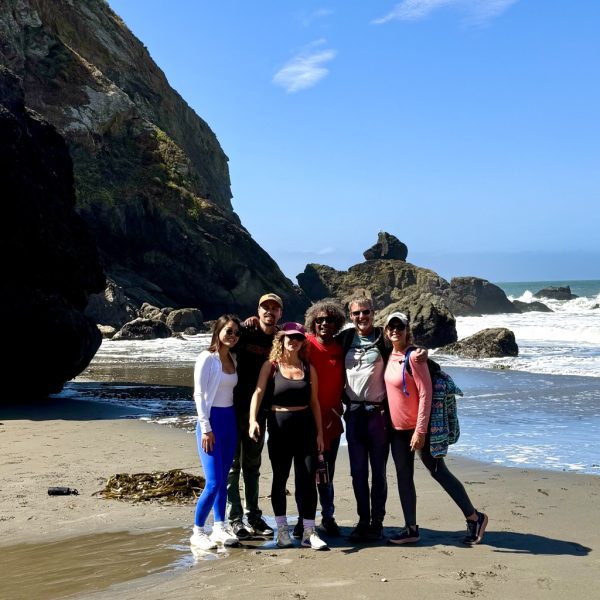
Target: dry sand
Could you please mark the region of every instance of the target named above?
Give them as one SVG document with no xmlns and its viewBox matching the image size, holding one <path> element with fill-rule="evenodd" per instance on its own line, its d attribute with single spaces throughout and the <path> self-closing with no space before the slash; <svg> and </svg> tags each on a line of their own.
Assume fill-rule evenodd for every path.
<svg viewBox="0 0 600 600">
<path fill-rule="evenodd" d="M 351 545 L 345 537 L 331 540 L 331 551 L 319 552 L 298 548 L 282 550 L 257 542 L 194 561 L 187 545 L 195 505 L 131 504 L 92 496 L 112 473 L 180 469 L 201 474 L 193 436 L 186 432 L 122 417 L 133 412 L 100 404 L 67 400 L 47 406 L 0 410 L 2 459 L 0 470 L 0 598 L 59 598 L 71 594 L 79 598 L 313 598 L 426 598 L 599 598 L 600 570 L 600 477 L 508 468 L 449 458 L 449 465 L 465 484 L 476 506 L 489 514 L 490 521 L 483 544 L 472 548 L 461 545 L 465 522 L 457 508 L 420 465 L 417 469 L 421 544 L 411 547 L 395 547 L 384 544 Z M 356 518 L 346 451 L 341 450 L 336 476 L 336 517 L 347 535 Z M 388 535 L 403 523 L 391 458 L 386 527 Z M 46 491 L 53 484 L 79 488 L 80 496 L 49 497 Z M 270 467 L 265 451 L 261 493 L 268 494 Z M 271 514 L 270 501 L 264 496 L 260 502 L 265 513 Z M 290 501 L 289 514 L 296 512 Z"/>
</svg>

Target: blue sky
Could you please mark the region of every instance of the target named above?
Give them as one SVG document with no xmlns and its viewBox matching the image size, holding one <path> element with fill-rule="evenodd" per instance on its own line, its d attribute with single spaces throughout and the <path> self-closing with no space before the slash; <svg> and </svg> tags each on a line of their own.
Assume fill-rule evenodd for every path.
<svg viewBox="0 0 600 600">
<path fill-rule="evenodd" d="M 247 229 L 292 280 L 311 261 L 343 269 L 364 260 L 361 253 L 376 241 L 378 230 L 390 231 L 409 246 L 408 261 L 437 271 L 441 276 L 474 275 L 494 281 L 600 279 L 600 34 L 600 2 L 588 0 L 423 0 L 352 2 L 345 1 L 205 0 L 108 0 L 110 4 L 146 46 L 175 89 L 213 129 L 229 159 L 234 208 Z"/>
</svg>

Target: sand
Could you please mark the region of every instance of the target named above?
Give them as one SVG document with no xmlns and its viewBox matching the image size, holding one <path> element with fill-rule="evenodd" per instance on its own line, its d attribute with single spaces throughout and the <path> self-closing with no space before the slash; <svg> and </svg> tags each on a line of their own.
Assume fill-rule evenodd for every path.
<svg viewBox="0 0 600 600">
<path fill-rule="evenodd" d="M 285 598 L 474 598 L 598 598 L 600 575 L 600 477 L 502 467 L 449 457 L 448 465 L 465 484 L 475 505 L 491 518 L 483 543 L 476 547 L 463 547 L 464 519 L 454 504 L 419 465 L 416 476 L 421 544 L 409 547 L 394 547 L 384 542 L 354 546 L 344 537 L 331 540 L 331 550 L 322 553 L 300 548 L 279 550 L 271 543 L 249 542 L 240 547 L 194 560 L 187 544 L 195 505 L 133 504 L 92 496 L 112 473 L 180 469 L 202 474 L 192 434 L 126 417 L 135 411 L 97 403 L 66 400 L 47 406 L 0 409 L 2 460 L 0 468 L 0 598 L 61 598 L 70 594 L 79 598 Z M 336 516 L 346 535 L 356 519 L 346 451 L 342 448 L 336 474 Z M 391 458 L 385 531 L 388 536 L 403 524 Z M 61 484 L 79 489 L 80 496 L 48 497 L 47 487 Z M 265 450 L 261 496 L 269 491 L 270 465 Z M 270 516 L 270 501 L 262 496 L 261 507 Z M 288 513 L 296 513 L 291 502 Z"/>
</svg>

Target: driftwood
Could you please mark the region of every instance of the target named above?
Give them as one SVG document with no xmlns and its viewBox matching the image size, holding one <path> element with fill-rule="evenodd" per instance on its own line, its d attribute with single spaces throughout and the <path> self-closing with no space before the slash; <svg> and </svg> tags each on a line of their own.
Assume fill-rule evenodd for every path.
<svg viewBox="0 0 600 600">
<path fill-rule="evenodd" d="M 183 502 L 198 498 L 204 488 L 205 482 L 203 477 L 189 474 L 179 469 L 176 469 L 164 472 L 160 472 L 129 474 L 125 473 L 117 474 L 109 478 L 104 489 L 97 492 L 93 495 L 98 495 L 106 499 L 113 499 L 126 500 L 135 502 L 153 500 Z"/>
</svg>

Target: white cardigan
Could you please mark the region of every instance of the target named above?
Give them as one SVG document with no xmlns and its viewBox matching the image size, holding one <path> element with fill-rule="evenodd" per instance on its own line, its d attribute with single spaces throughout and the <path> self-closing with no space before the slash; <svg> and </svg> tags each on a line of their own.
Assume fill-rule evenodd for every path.
<svg viewBox="0 0 600 600">
<path fill-rule="evenodd" d="M 218 352 L 211 352 L 204 350 L 199 355 L 196 361 L 194 371 L 194 400 L 196 405 L 198 416 L 198 420 L 202 433 L 207 433 L 212 430 L 209 419 L 212 405 L 223 374 L 222 365 Z M 234 357 L 230 355 L 236 367 L 237 369 L 237 363 Z"/>
</svg>

